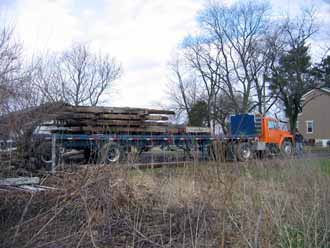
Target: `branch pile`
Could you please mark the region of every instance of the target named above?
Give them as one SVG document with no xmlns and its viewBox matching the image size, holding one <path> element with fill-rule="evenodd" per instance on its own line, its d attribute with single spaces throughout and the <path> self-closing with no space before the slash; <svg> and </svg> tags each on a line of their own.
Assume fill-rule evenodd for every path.
<svg viewBox="0 0 330 248">
<path fill-rule="evenodd" d="M 0 222 L 0 246 L 4 248 L 9 247 L 122 247 L 192 247 L 199 242 L 211 248 L 217 238 L 215 231 L 210 227 L 215 217 L 214 211 L 205 206 L 205 203 L 199 202 L 195 206 L 175 208 L 163 208 L 164 204 L 160 198 L 146 189 L 139 192 L 139 199 L 132 185 L 127 182 L 120 171 L 105 169 L 101 171 L 92 169 L 75 174 L 59 174 L 48 181 L 49 185 L 57 187 L 59 191 L 40 192 L 36 194 L 30 194 L 19 192 L 12 194 L 0 194 L 0 200 L 4 203 L 0 207 L 0 214 L 3 218 Z"/>
</svg>

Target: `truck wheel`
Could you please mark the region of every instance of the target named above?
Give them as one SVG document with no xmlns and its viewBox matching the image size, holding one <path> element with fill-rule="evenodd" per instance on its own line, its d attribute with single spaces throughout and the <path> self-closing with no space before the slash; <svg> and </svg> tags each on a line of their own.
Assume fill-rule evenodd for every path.
<svg viewBox="0 0 330 248">
<path fill-rule="evenodd" d="M 252 158 L 253 153 L 251 145 L 247 142 L 242 142 L 237 145 L 236 155 L 238 160 L 241 161 L 246 161 Z"/>
<path fill-rule="evenodd" d="M 283 142 L 281 147 L 281 151 L 282 155 L 287 156 L 285 157 L 290 157 L 292 155 L 293 151 L 293 147 L 292 142 L 291 142 L 287 140 Z"/>
<path fill-rule="evenodd" d="M 270 143 L 266 145 L 266 149 L 265 154 L 268 158 L 274 158 L 274 157 L 279 155 L 280 154 L 280 150 L 279 146 L 273 143 Z"/>
<path fill-rule="evenodd" d="M 114 143 L 108 143 L 103 145 L 100 151 L 99 158 L 99 163 L 106 164 L 110 164 L 114 163 L 119 162 L 119 161 L 121 157 L 121 151 L 120 146 Z"/>
</svg>

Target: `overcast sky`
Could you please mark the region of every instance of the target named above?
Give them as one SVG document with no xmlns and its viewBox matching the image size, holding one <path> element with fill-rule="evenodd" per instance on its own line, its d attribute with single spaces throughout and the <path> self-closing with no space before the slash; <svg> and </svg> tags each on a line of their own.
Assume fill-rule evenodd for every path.
<svg viewBox="0 0 330 248">
<path fill-rule="evenodd" d="M 108 105 L 119 106 L 156 107 L 160 104 L 165 105 L 167 101 L 166 95 L 167 73 L 168 75 L 167 64 L 179 43 L 188 34 L 197 30 L 196 17 L 199 10 L 205 5 L 206 1 L 202 0 L 0 0 L 0 7 L 5 18 L 15 24 L 17 34 L 30 54 L 36 54 L 62 50 L 70 46 L 71 42 L 78 41 L 88 42 L 95 51 L 104 51 L 117 58 L 122 64 L 124 71 L 122 78 L 116 82 L 116 87 L 112 94 L 107 97 Z M 321 0 L 276 0 L 272 0 L 272 4 L 277 11 L 294 13 L 302 4 L 309 5 L 313 4 L 317 7 L 322 7 Z"/>
</svg>

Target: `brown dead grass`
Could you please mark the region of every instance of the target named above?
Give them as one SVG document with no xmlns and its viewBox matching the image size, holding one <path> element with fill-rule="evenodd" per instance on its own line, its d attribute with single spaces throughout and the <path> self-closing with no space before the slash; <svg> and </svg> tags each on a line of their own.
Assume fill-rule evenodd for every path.
<svg viewBox="0 0 330 248">
<path fill-rule="evenodd" d="M 13 192 L 0 195 L 0 247 L 330 247 L 330 200 L 329 175 L 322 170 L 317 161 L 295 161 L 271 160 L 269 161 L 255 161 L 248 164 L 210 162 L 206 164 L 196 164 L 182 168 L 165 168 L 140 171 L 106 167 L 91 167 L 75 172 L 62 172 L 45 179 L 45 184 L 58 188 L 58 190 L 33 195 Z"/>
</svg>

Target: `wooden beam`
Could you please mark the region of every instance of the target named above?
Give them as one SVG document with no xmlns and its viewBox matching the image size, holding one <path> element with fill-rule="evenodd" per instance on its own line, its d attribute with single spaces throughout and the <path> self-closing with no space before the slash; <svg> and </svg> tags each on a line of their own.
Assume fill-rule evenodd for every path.
<svg viewBox="0 0 330 248">
<path fill-rule="evenodd" d="M 39 184 L 40 182 L 40 178 L 38 177 L 20 177 L 18 178 L 8 178 L 0 180 L 0 185 L 3 186 L 11 186 L 28 185 Z"/>
<path fill-rule="evenodd" d="M 144 123 L 142 121 L 124 120 L 79 120 L 81 121 L 73 120 L 68 120 L 64 121 L 67 123 L 63 124 L 59 124 L 67 127 L 74 126 L 140 126 Z"/>
<path fill-rule="evenodd" d="M 167 110 L 148 109 L 140 108 L 117 107 L 100 107 L 80 106 L 75 107 L 73 106 L 68 106 L 63 108 L 67 111 L 82 113 L 107 113 L 128 114 L 162 114 L 173 115 L 176 113 L 175 112 Z"/>
<path fill-rule="evenodd" d="M 167 116 L 161 116 L 151 115 L 147 115 L 146 117 L 145 115 L 145 120 L 149 120 L 160 121 L 166 121 L 170 118 Z"/>
<path fill-rule="evenodd" d="M 170 127 L 148 126 L 150 127 L 70 127 L 64 130 L 62 129 L 55 130 L 57 129 L 52 130 L 53 133 L 102 133 L 106 134 L 119 133 L 137 133 L 135 134 L 144 133 L 183 133 L 185 129 L 173 127 L 171 127 Z"/>
<path fill-rule="evenodd" d="M 109 120 L 107 119 L 116 120 L 142 120 L 143 118 L 143 117 L 139 115 L 125 114 L 107 114 L 101 113 L 103 114 L 97 114 L 96 117 L 98 120 L 100 119 Z"/>
</svg>

